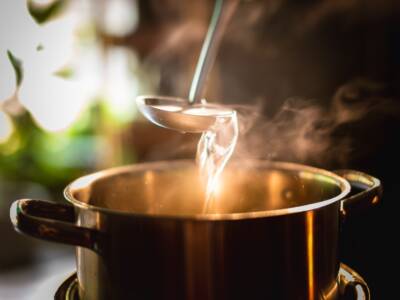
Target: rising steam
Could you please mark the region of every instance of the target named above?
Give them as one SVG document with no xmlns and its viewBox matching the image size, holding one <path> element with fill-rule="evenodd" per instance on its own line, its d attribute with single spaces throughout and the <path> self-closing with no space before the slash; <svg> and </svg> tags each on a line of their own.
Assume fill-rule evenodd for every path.
<svg viewBox="0 0 400 300">
<path fill-rule="evenodd" d="M 398 115 L 400 112 L 393 99 L 384 98 L 384 87 L 374 82 L 358 79 L 340 87 L 327 106 L 323 106 L 315 101 L 296 98 L 288 99 L 277 113 L 268 119 L 262 114 L 262 107 L 238 107 L 240 130 L 241 134 L 235 154 L 236 159 L 248 158 L 273 159 L 312 163 L 318 165 L 325 164 L 339 166 L 344 166 L 357 147 L 354 142 L 357 138 L 342 132 L 346 125 L 356 122 L 367 123 L 370 115 Z"/>
</svg>

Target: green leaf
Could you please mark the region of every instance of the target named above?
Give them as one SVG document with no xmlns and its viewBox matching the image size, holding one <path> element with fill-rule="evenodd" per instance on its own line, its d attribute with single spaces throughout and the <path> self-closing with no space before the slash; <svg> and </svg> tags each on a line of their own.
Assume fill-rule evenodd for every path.
<svg viewBox="0 0 400 300">
<path fill-rule="evenodd" d="M 18 88 L 22 82 L 23 78 L 23 72 L 22 61 L 16 57 L 10 52 L 12 51 L 7 50 L 7 54 L 10 61 L 14 70 L 16 78 L 16 84 Z"/>
<path fill-rule="evenodd" d="M 71 79 L 74 75 L 74 69 L 73 71 L 72 67 L 66 66 L 62 68 L 53 73 L 56 76 L 65 79 Z"/>
<path fill-rule="evenodd" d="M 29 13 L 38 24 L 42 24 L 52 19 L 61 13 L 66 4 L 67 0 L 53 0 L 52 2 L 44 4 L 35 3 L 35 1 L 31 0 L 27 0 L 27 5 Z"/>
</svg>

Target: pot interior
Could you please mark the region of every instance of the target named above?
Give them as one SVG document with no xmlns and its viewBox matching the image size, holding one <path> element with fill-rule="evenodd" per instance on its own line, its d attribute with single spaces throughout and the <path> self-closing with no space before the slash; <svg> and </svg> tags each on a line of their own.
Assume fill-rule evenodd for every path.
<svg viewBox="0 0 400 300">
<path fill-rule="evenodd" d="M 205 196 L 203 186 L 198 175 L 198 169 L 194 163 L 186 161 L 175 161 L 144 164 L 101 172 L 93 175 L 81 178 L 70 185 L 66 191 L 67 198 L 75 204 L 82 205 L 89 205 L 93 207 L 138 214 L 183 216 L 204 214 Z M 280 212 L 272 215 L 285 213 L 285 209 L 296 208 L 312 209 L 313 207 L 304 208 L 304 206 L 323 202 L 327 205 L 345 196 L 349 189 L 348 184 L 341 178 L 329 172 L 296 164 L 284 163 L 256 162 L 241 163 L 232 164 L 225 170 L 216 190 L 215 196 L 209 206 L 207 214 L 230 214 L 260 212 Z"/>
</svg>

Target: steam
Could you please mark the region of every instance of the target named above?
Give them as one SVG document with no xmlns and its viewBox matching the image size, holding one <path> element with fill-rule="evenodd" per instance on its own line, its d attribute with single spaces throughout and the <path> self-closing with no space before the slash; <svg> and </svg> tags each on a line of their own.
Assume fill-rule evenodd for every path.
<svg viewBox="0 0 400 300">
<path fill-rule="evenodd" d="M 239 123 L 239 138 L 232 157 L 233 160 L 250 159 L 258 159 L 290 161 L 329 168 L 337 168 L 346 167 L 355 158 L 364 156 L 374 151 L 373 147 L 379 147 L 379 143 L 370 140 L 370 135 L 378 128 L 382 129 L 387 119 L 400 117 L 400 109 L 395 99 L 388 97 L 388 88 L 381 84 L 364 79 L 355 79 L 339 87 L 333 97 L 326 102 L 299 98 L 290 98 L 272 115 L 268 115 L 268 102 L 264 102 L 254 106 L 232 106 L 237 112 Z M 196 134 L 188 134 L 174 133 L 162 143 L 157 144 L 148 154 L 147 160 L 166 160 L 180 158 L 194 158 L 198 141 L 200 136 Z M 165 128 L 158 130 L 166 132 Z M 357 136 L 361 133 L 363 137 Z"/>
<path fill-rule="evenodd" d="M 321 1 L 313 3 L 301 3 L 285 0 L 263 2 L 247 1 L 242 3 L 227 31 L 215 71 L 209 78 L 206 96 L 211 100 L 215 99 L 238 102 L 244 99 L 251 101 L 259 95 L 265 95 L 264 103 L 251 107 L 237 107 L 240 127 L 240 134 L 233 158 L 240 159 L 255 158 L 302 162 L 308 164 L 341 167 L 346 166 L 351 158 L 372 146 L 364 147 L 351 130 L 371 129 L 371 120 L 377 116 L 397 116 L 400 112 L 395 100 L 388 97 L 386 87 L 366 79 L 355 79 L 339 87 L 330 99 L 318 99 L 290 98 L 275 112 L 271 112 L 270 108 L 289 95 L 326 95 L 336 86 L 337 82 L 354 74 L 355 68 L 347 64 L 354 58 L 359 65 L 365 63 L 364 59 L 357 59 L 365 42 L 353 41 L 349 38 L 357 36 L 362 29 L 369 30 L 371 22 L 382 19 L 393 11 L 392 5 L 386 3 L 356 0 Z M 186 96 L 195 61 L 206 27 L 210 8 L 203 3 L 196 8 L 179 11 L 180 18 L 162 18 L 165 30 L 159 32 L 159 39 L 143 55 L 148 63 L 160 66 L 160 86 L 157 93 Z M 151 154 L 152 158 L 194 157 L 197 137 L 190 139 L 178 136 L 174 141 L 168 140 L 162 149 L 158 147 Z M 371 73 L 372 77 L 382 78 Z"/>
<path fill-rule="evenodd" d="M 235 155 L 236 159 L 247 158 L 285 160 L 308 163 L 316 165 L 325 165 L 344 166 L 357 148 L 355 138 L 345 132 L 347 124 L 358 122 L 362 125 L 369 122 L 368 116 L 377 114 L 382 115 L 399 115 L 400 111 L 393 100 L 384 96 L 385 90 L 384 86 L 367 80 L 357 79 L 340 87 L 326 106 L 314 101 L 297 98 L 288 99 L 281 108 L 271 118 L 267 118 L 262 114 L 263 106 L 252 107 L 238 107 L 240 130 L 240 135 Z"/>
</svg>

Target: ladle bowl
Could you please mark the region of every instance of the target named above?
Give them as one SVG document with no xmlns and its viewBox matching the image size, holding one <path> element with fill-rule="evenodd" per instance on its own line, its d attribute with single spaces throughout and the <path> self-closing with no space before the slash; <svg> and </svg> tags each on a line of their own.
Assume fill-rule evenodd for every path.
<svg viewBox="0 0 400 300">
<path fill-rule="evenodd" d="M 136 102 L 139 109 L 144 116 L 153 123 L 162 127 L 183 132 L 187 132 L 198 133 L 210 130 L 217 123 L 223 123 L 229 121 L 237 113 L 228 107 L 222 105 L 203 103 L 195 104 L 191 105 L 187 100 L 175 97 L 153 96 L 137 96 Z"/>
</svg>

